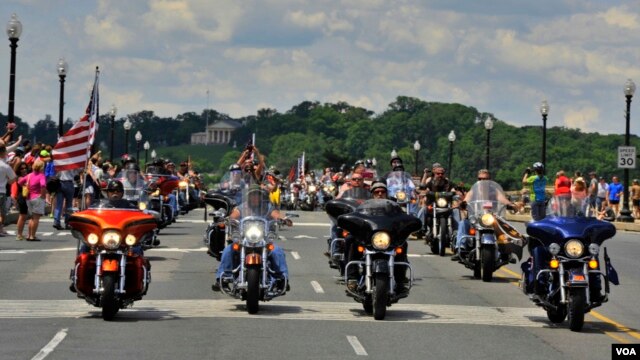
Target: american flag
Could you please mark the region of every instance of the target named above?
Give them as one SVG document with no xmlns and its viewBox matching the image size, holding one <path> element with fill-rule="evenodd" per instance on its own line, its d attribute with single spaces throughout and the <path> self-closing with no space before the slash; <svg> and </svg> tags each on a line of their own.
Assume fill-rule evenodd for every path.
<svg viewBox="0 0 640 360">
<path fill-rule="evenodd" d="M 56 172 L 77 169 L 85 167 L 87 160 L 88 159 L 98 126 L 97 122 L 99 97 L 98 94 L 99 72 L 97 69 L 93 88 L 89 104 L 83 117 L 68 131 L 60 138 L 54 147 L 52 153 L 55 168 Z"/>
</svg>

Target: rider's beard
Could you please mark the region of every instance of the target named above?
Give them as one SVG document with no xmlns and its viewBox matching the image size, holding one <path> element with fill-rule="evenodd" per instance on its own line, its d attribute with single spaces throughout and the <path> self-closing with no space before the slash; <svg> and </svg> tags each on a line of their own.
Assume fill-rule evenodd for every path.
<svg viewBox="0 0 640 360">
<path fill-rule="evenodd" d="M 441 178 L 435 178 L 433 181 L 433 185 L 434 183 L 435 187 L 440 187 L 445 185 L 445 181 L 444 177 L 439 177 Z"/>
</svg>

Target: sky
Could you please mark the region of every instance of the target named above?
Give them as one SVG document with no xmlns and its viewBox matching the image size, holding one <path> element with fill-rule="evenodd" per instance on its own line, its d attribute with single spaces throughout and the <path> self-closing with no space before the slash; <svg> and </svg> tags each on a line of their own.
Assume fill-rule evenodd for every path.
<svg viewBox="0 0 640 360">
<path fill-rule="evenodd" d="M 14 12 L 24 27 L 17 47 L 15 114 L 32 125 L 48 113 L 57 122 L 60 84 L 56 69 L 61 56 L 69 65 L 65 86 L 65 118 L 79 119 L 87 105 L 96 67 L 100 67 L 100 109 L 103 114 L 116 104 L 118 118 L 147 109 L 162 117 L 173 117 L 186 112 L 200 113 L 207 107 L 234 117 L 255 115 L 260 108 L 274 108 L 283 113 L 304 100 L 327 102 L 343 101 L 381 113 L 401 94 L 435 102 L 458 103 L 474 107 L 514 126 L 541 125 L 540 102 L 546 99 L 550 107 L 547 127 L 562 126 L 589 132 L 624 134 L 625 99 L 623 89 L 628 78 L 640 82 L 640 3 L 634 1 L 565 0 L 511 1 L 499 0 L 125 0 L 1 0 L 0 18 L 8 22 Z M 6 114 L 9 85 L 10 47 L 6 38 L 5 55 L 0 58 L 0 112 Z M 637 133 L 634 113 L 640 117 L 640 99 L 631 103 L 631 133 Z"/>
</svg>

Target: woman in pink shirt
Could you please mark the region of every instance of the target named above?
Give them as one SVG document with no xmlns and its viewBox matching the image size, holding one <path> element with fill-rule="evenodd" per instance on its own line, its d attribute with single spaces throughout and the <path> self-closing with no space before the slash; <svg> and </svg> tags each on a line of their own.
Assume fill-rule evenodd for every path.
<svg viewBox="0 0 640 360">
<path fill-rule="evenodd" d="M 46 182 L 45 176 L 43 171 L 44 167 L 44 162 L 37 158 L 32 167 L 32 172 L 18 181 L 19 186 L 27 185 L 29 192 L 27 199 L 27 204 L 28 210 L 31 215 L 28 226 L 28 234 L 27 241 L 40 241 L 36 236 L 37 229 L 39 225 L 39 219 L 44 214 L 45 210 Z"/>
</svg>

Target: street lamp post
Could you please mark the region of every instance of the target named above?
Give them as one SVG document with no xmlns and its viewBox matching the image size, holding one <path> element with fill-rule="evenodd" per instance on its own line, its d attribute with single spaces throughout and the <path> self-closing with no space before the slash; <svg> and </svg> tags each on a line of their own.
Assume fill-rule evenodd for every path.
<svg viewBox="0 0 640 360">
<path fill-rule="evenodd" d="M 124 154 L 128 154 L 128 143 L 129 137 L 128 139 L 130 129 L 132 125 L 128 118 L 127 118 L 124 123 L 123 125 L 125 132 L 125 149 Z"/>
<path fill-rule="evenodd" d="M 64 97 L 64 84 L 66 76 L 68 70 L 68 66 L 64 58 L 60 58 L 57 67 L 57 71 L 59 76 L 60 86 L 59 114 L 59 120 L 58 129 L 59 137 L 63 137 L 63 119 Z"/>
<path fill-rule="evenodd" d="M 415 176 L 418 176 L 418 157 L 421 146 L 418 140 L 416 140 L 413 146 L 414 147 L 415 155 Z"/>
<path fill-rule="evenodd" d="M 139 166 L 140 147 L 140 144 L 142 139 L 142 135 L 140 131 L 137 131 L 135 135 L 134 136 L 136 143 L 136 161 Z"/>
<path fill-rule="evenodd" d="M 486 169 L 489 170 L 490 162 L 490 133 L 494 125 L 492 118 L 489 116 L 485 119 L 484 126 L 485 128 L 487 133 L 486 142 Z"/>
<path fill-rule="evenodd" d="M 542 116 L 543 123 L 542 142 L 542 163 L 544 166 L 543 171 L 547 172 L 546 171 L 547 166 L 546 159 L 546 138 L 547 118 L 549 111 L 549 105 L 547 101 L 543 100 L 541 103 L 540 108 L 540 112 Z"/>
<path fill-rule="evenodd" d="M 452 179 L 452 162 L 453 148 L 453 144 L 456 140 L 456 136 L 454 130 L 451 130 L 451 131 L 448 136 L 448 140 L 450 144 L 449 151 L 449 159 L 448 164 L 449 178 Z"/>
<path fill-rule="evenodd" d="M 156 153 L 155 149 L 151 151 L 151 155 L 153 161 L 154 160 L 156 159 Z"/>
<path fill-rule="evenodd" d="M 145 151 L 145 165 L 148 161 L 148 154 L 150 147 L 150 143 L 147 141 L 144 142 L 143 147 Z"/>
<path fill-rule="evenodd" d="M 629 168 L 625 167 L 624 170 L 623 199 L 623 206 L 617 221 L 626 222 L 633 222 L 634 218 L 631 216 L 631 212 L 629 206 Z M 632 98 L 636 88 L 635 83 L 630 79 L 628 79 L 624 87 L 624 92 L 626 99 L 626 117 L 625 147 L 630 145 L 630 107 Z"/>
<path fill-rule="evenodd" d="M 8 118 L 7 122 L 12 124 L 15 122 L 14 115 L 15 82 L 16 62 L 16 50 L 18 41 L 22 31 L 22 23 L 17 19 L 17 15 L 14 13 L 7 25 L 6 30 L 10 43 L 11 52 L 10 69 L 10 85 L 8 103 Z"/>
<path fill-rule="evenodd" d="M 114 162 L 114 142 L 115 122 L 115 118 L 117 113 L 117 109 L 115 105 L 113 103 L 109 113 L 110 115 L 111 120 L 110 127 L 110 161 Z"/>
</svg>

